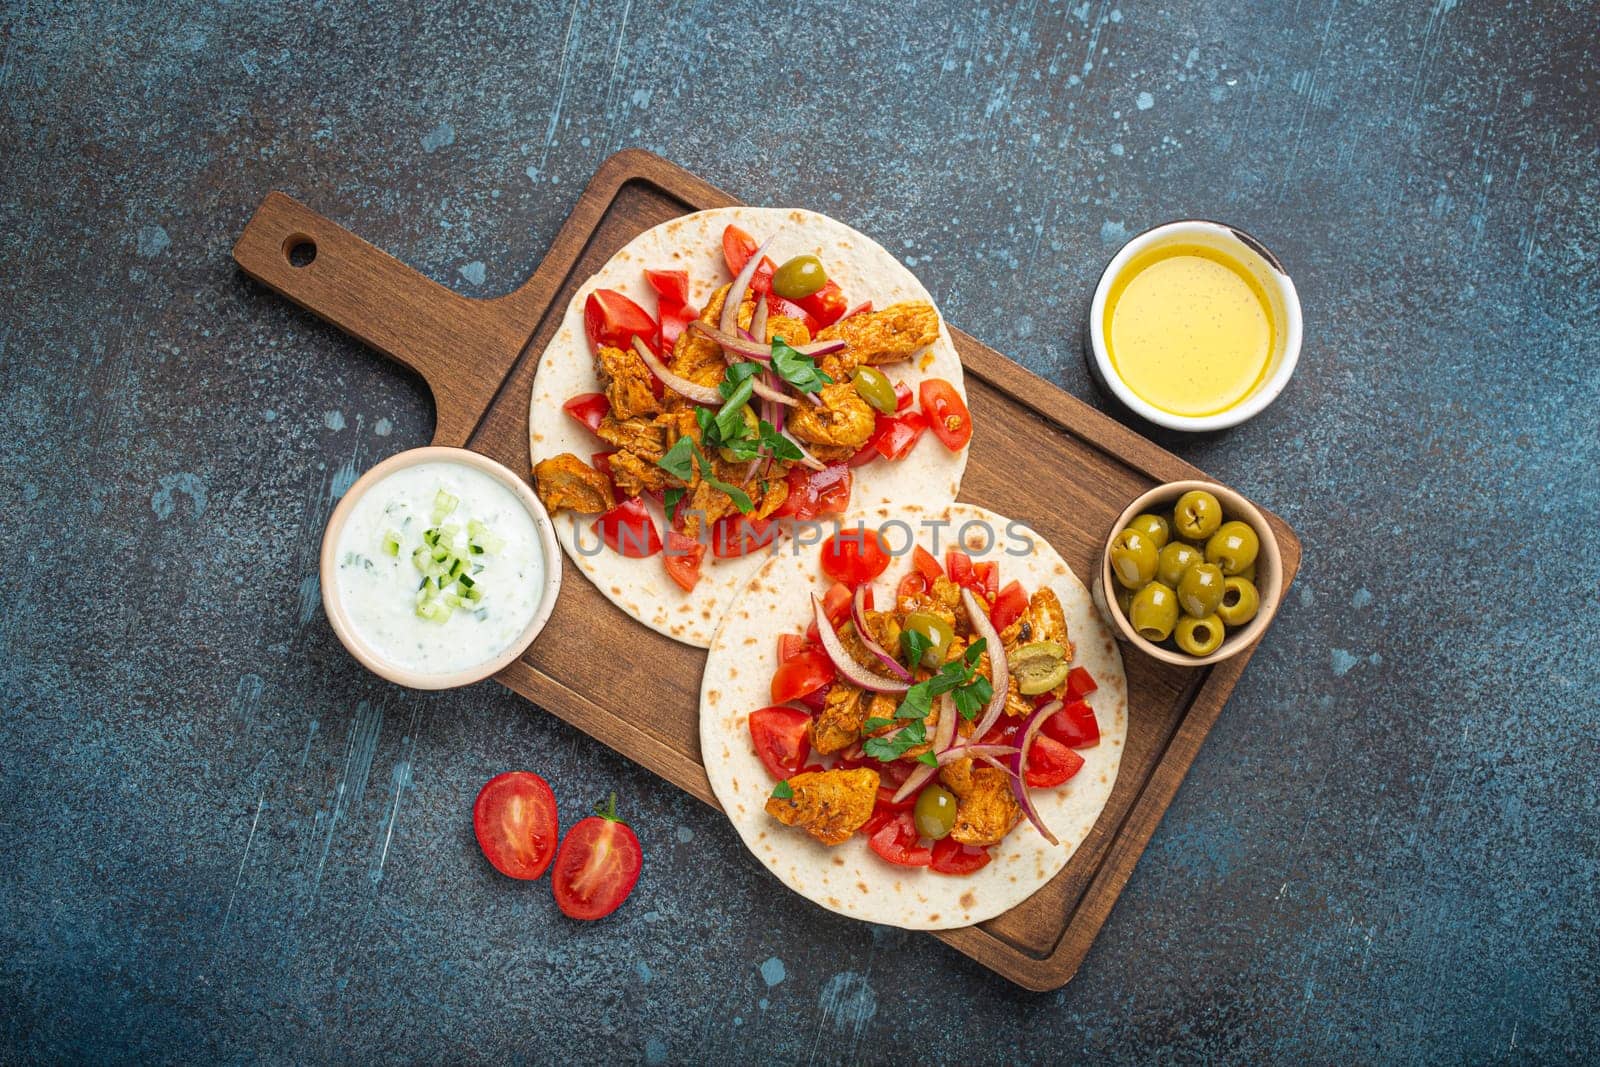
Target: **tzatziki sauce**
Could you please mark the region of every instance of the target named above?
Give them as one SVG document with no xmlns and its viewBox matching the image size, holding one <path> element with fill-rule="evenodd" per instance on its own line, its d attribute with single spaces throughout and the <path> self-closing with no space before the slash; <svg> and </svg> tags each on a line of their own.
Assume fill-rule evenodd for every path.
<svg viewBox="0 0 1600 1067">
<path fill-rule="evenodd" d="M 369 487 L 356 502 L 341 531 L 337 547 L 337 593 L 352 628 L 374 654 L 398 668 L 422 674 L 449 674 L 473 667 L 500 656 L 527 627 L 540 604 L 547 566 L 535 521 L 518 497 L 497 479 L 471 466 L 442 460 L 401 468 Z"/>
</svg>

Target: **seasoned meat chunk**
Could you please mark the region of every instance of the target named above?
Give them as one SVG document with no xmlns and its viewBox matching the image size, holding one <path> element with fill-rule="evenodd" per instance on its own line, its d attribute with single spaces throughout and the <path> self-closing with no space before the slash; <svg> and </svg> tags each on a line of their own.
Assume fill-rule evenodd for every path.
<svg viewBox="0 0 1600 1067">
<path fill-rule="evenodd" d="M 625 497 L 641 496 L 647 491 L 662 490 L 678 482 L 656 464 L 627 451 L 619 451 L 611 455 L 610 464 L 614 483 L 618 491 Z"/>
<path fill-rule="evenodd" d="M 768 342 L 781 337 L 787 345 L 796 346 L 807 344 L 812 340 L 810 331 L 802 321 L 782 315 L 771 315 L 768 320 L 765 340 Z"/>
<path fill-rule="evenodd" d="M 1021 645 L 1039 641 L 1050 641 L 1062 645 L 1070 662 L 1073 654 L 1073 649 L 1059 599 L 1051 588 L 1045 586 L 1034 592 L 1025 611 L 999 635 L 1008 652 Z"/>
<path fill-rule="evenodd" d="M 787 421 L 787 430 L 804 442 L 857 450 L 868 440 L 875 427 L 874 411 L 860 396 L 851 382 L 845 380 L 826 385 L 820 390 L 821 406 L 803 401 L 792 410 Z"/>
<path fill-rule="evenodd" d="M 602 345 L 597 354 L 597 370 L 614 415 L 618 420 L 659 413 L 661 407 L 653 391 L 651 374 L 637 352 Z"/>
<path fill-rule="evenodd" d="M 766 811 L 783 824 L 802 828 L 823 844 L 831 846 L 844 842 L 868 820 L 875 805 L 879 783 L 879 772 L 869 768 L 800 773 L 787 780 L 793 795 L 787 798 L 771 797 L 766 804 Z"/>
<path fill-rule="evenodd" d="M 811 743 L 814 750 L 823 754 L 838 752 L 860 739 L 862 723 L 866 717 L 867 702 L 863 691 L 842 682 L 835 682 L 827 693 L 822 710 L 816 716 L 811 726 Z"/>
<path fill-rule="evenodd" d="M 971 759 L 955 761 L 941 770 L 941 778 L 958 798 L 956 818 L 950 836 L 959 843 L 975 847 L 994 845 L 1004 838 L 1021 818 L 1021 811 L 1011 791 L 1009 777 L 1004 771 L 986 766 L 973 768 Z"/>
<path fill-rule="evenodd" d="M 936 341 L 939 329 L 938 314 L 927 301 L 909 301 L 895 304 L 882 310 L 854 315 L 820 331 L 817 340 L 843 339 L 847 342 L 849 370 L 860 364 L 884 364 L 907 360 Z"/>
<path fill-rule="evenodd" d="M 664 456 L 666 451 L 666 427 L 657 420 L 640 417 L 620 420 L 608 413 L 602 420 L 595 432 L 600 439 L 622 450 L 630 452 L 652 463 Z"/>
<path fill-rule="evenodd" d="M 616 503 L 609 479 L 570 453 L 564 453 L 541 461 L 535 465 L 534 472 L 538 496 L 552 514 L 565 509 L 587 514 L 596 514 L 610 509 Z"/>
<path fill-rule="evenodd" d="M 702 385 L 715 386 L 723 380 L 727 366 L 720 345 L 695 330 L 685 329 L 675 343 L 668 367 L 676 374 Z M 708 301 L 699 318 L 701 322 L 716 327 L 724 306 L 730 285 L 724 285 L 717 290 Z M 754 312 L 754 301 L 748 298 L 741 304 L 738 320 L 741 327 L 748 327 Z"/>
</svg>

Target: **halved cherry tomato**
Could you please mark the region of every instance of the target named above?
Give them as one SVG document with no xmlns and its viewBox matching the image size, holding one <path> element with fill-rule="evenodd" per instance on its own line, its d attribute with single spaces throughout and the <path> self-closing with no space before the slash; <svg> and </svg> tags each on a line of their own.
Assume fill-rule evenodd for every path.
<svg viewBox="0 0 1600 1067">
<path fill-rule="evenodd" d="M 687 270 L 656 270 L 647 268 L 644 272 L 647 281 L 660 300 L 670 304 L 683 305 L 687 303 L 689 288 Z"/>
<path fill-rule="evenodd" d="M 594 347 L 607 346 L 626 350 L 631 349 L 633 337 L 638 336 L 647 344 L 654 345 L 658 334 L 656 323 L 645 310 L 621 293 L 611 289 L 598 289 L 589 295 L 585 304 L 585 326 L 589 340 Z"/>
<path fill-rule="evenodd" d="M 892 418 L 880 416 L 877 423 L 878 427 L 869 443 L 883 457 L 892 461 L 901 459 L 910 451 L 927 427 L 927 421 L 922 412 L 911 410 Z"/>
<path fill-rule="evenodd" d="M 646 558 L 660 552 L 663 546 L 660 535 L 652 518 L 640 498 L 634 497 L 624 501 L 595 520 L 592 527 L 610 549 L 628 558 Z"/>
<path fill-rule="evenodd" d="M 1029 603 L 1029 599 L 1020 582 L 1014 580 L 999 591 L 994 600 L 990 611 L 991 621 L 996 631 L 1003 631 L 1018 619 L 1026 609 Z"/>
<path fill-rule="evenodd" d="M 604 393 L 581 393 L 574 396 L 563 405 L 563 409 L 573 418 L 592 432 L 597 430 L 603 419 L 610 409 L 609 401 Z"/>
<path fill-rule="evenodd" d="M 1069 673 L 1066 684 L 1066 699 L 1070 701 L 1081 699 L 1096 691 L 1098 687 L 1090 672 L 1085 667 L 1073 667 Z"/>
<path fill-rule="evenodd" d="M 511 771 L 492 778 L 480 790 L 473 807 L 474 833 L 487 860 L 502 874 L 522 880 L 536 879 L 543 874 L 556 854 L 559 831 L 556 800 L 550 787 L 541 776 L 528 771 Z"/>
<path fill-rule="evenodd" d="M 913 571 L 903 576 L 897 587 L 896 594 L 897 599 L 919 596 L 926 592 L 929 583 L 919 572 Z"/>
<path fill-rule="evenodd" d="M 830 279 L 818 290 L 797 302 L 824 328 L 836 322 L 844 316 L 848 303 L 841 289 L 834 280 Z"/>
<path fill-rule="evenodd" d="M 846 464 L 831 464 L 821 471 L 812 471 L 800 465 L 792 466 L 787 475 L 789 495 L 773 514 L 772 518 L 792 518 L 798 521 L 807 521 L 821 514 L 844 513 L 848 508 L 853 478 Z"/>
<path fill-rule="evenodd" d="M 780 634 L 778 640 L 778 658 L 780 663 L 792 658 L 799 653 L 805 650 L 809 645 L 804 636 L 796 634 Z"/>
<path fill-rule="evenodd" d="M 913 401 L 913 392 L 909 384 L 902 381 L 895 383 L 896 407 L 897 412 L 904 412 L 910 407 Z"/>
<path fill-rule="evenodd" d="M 1097 720 L 1091 707 L 1086 701 L 1078 700 L 1067 703 L 1040 726 L 1042 733 L 1071 748 L 1089 747 L 1098 743 L 1100 736 Z"/>
<path fill-rule="evenodd" d="M 951 581 L 964 588 L 974 588 L 974 571 L 972 562 L 968 554 L 956 549 L 949 549 L 946 554 L 946 571 Z"/>
<path fill-rule="evenodd" d="M 609 480 L 615 481 L 610 463 L 610 458 L 615 452 L 599 452 L 591 455 L 591 466 Z"/>
<path fill-rule="evenodd" d="M 700 577 L 700 569 L 706 550 L 706 545 L 669 527 L 667 531 L 663 561 L 666 572 L 670 578 L 686 592 L 692 592 Z"/>
<path fill-rule="evenodd" d="M 814 692 L 822 686 L 831 683 L 835 676 L 835 669 L 826 652 L 820 649 L 809 649 L 781 663 L 774 674 L 771 684 L 770 695 L 774 704 L 782 704 Z"/>
<path fill-rule="evenodd" d="M 987 848 L 967 846 L 948 836 L 935 842 L 931 851 L 930 869 L 938 873 L 954 875 L 964 875 L 972 873 L 987 865 L 991 859 Z"/>
<path fill-rule="evenodd" d="M 931 860 L 931 850 L 919 845 L 912 812 L 901 812 L 891 821 L 885 823 L 868 839 L 869 847 L 882 858 L 895 865 L 914 867 L 927 866 Z"/>
<path fill-rule="evenodd" d="M 552 888 L 557 905 L 564 914 L 574 919 L 595 920 L 614 912 L 628 897 L 637 883 L 642 866 L 642 852 L 636 834 L 616 815 L 616 798 L 613 792 L 608 806 L 596 805 L 596 814 L 585 818 L 573 826 L 561 843 L 552 874 Z"/>
<path fill-rule="evenodd" d="M 722 239 L 725 262 L 730 275 L 736 277 L 759 247 L 758 243 L 738 226 L 730 225 L 725 228 Z M 770 294 L 772 277 L 775 271 L 775 266 L 769 257 L 764 257 L 751 280 L 751 288 L 757 292 Z"/>
<path fill-rule="evenodd" d="M 974 580 L 973 590 L 982 594 L 984 598 L 992 603 L 998 592 L 999 582 L 998 561 L 982 561 L 973 564 Z"/>
<path fill-rule="evenodd" d="M 735 513 L 718 519 L 712 526 L 711 547 L 716 558 L 736 558 L 769 546 L 779 532 L 777 524 L 767 519 L 758 519 Z"/>
<path fill-rule="evenodd" d="M 1075 775 L 1083 767 L 1085 760 L 1079 754 L 1045 733 L 1037 734 L 1027 752 L 1025 768 L 1025 779 L 1027 786 L 1034 788 L 1049 788 L 1060 785 Z"/>
<path fill-rule="evenodd" d="M 799 772 L 810 754 L 808 730 L 813 718 L 809 713 L 788 706 L 771 706 L 751 713 L 748 718 L 749 727 L 758 756 L 770 774 L 777 779 L 785 779 Z"/>
<path fill-rule="evenodd" d="M 915 570 L 924 580 L 930 587 L 936 578 L 944 576 L 945 572 L 935 557 L 919 545 L 913 547 L 912 562 Z"/>
<path fill-rule="evenodd" d="M 935 434 L 949 451 L 958 451 L 967 445 L 972 435 L 971 417 L 965 401 L 953 386 L 945 379 L 931 378 L 922 382 L 919 389 L 921 408 Z"/>
<path fill-rule="evenodd" d="M 835 533 L 824 541 L 821 552 L 822 571 L 834 580 L 853 587 L 878 577 L 888 566 L 890 558 L 883 548 L 876 533 L 863 525 Z"/>
</svg>

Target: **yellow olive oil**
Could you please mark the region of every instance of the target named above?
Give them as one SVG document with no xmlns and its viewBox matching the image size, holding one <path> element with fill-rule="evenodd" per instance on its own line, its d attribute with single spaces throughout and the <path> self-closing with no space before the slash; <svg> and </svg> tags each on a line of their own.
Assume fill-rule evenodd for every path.
<svg viewBox="0 0 1600 1067">
<path fill-rule="evenodd" d="M 1217 249 L 1186 243 L 1154 247 L 1132 259 L 1113 281 L 1105 305 L 1104 336 L 1112 367 L 1134 393 L 1155 407 L 1179 416 L 1205 416 L 1225 411 L 1247 398 L 1265 378 L 1275 348 L 1276 328 L 1270 300 L 1260 281 L 1248 268 Z"/>
</svg>

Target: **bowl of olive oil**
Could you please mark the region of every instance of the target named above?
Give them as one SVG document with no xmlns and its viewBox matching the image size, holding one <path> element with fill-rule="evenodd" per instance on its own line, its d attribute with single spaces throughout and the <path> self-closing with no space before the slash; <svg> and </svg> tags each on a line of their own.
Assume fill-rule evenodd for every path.
<svg viewBox="0 0 1600 1067">
<path fill-rule="evenodd" d="M 1196 433 L 1235 426 L 1259 413 L 1278 396 L 1293 373 L 1301 348 L 1302 314 L 1295 286 L 1280 262 L 1259 241 L 1235 227 L 1204 220 L 1185 220 L 1160 225 L 1133 238 L 1113 258 L 1099 279 L 1085 326 L 1086 356 L 1099 383 L 1136 414 L 1158 425 Z"/>
</svg>

